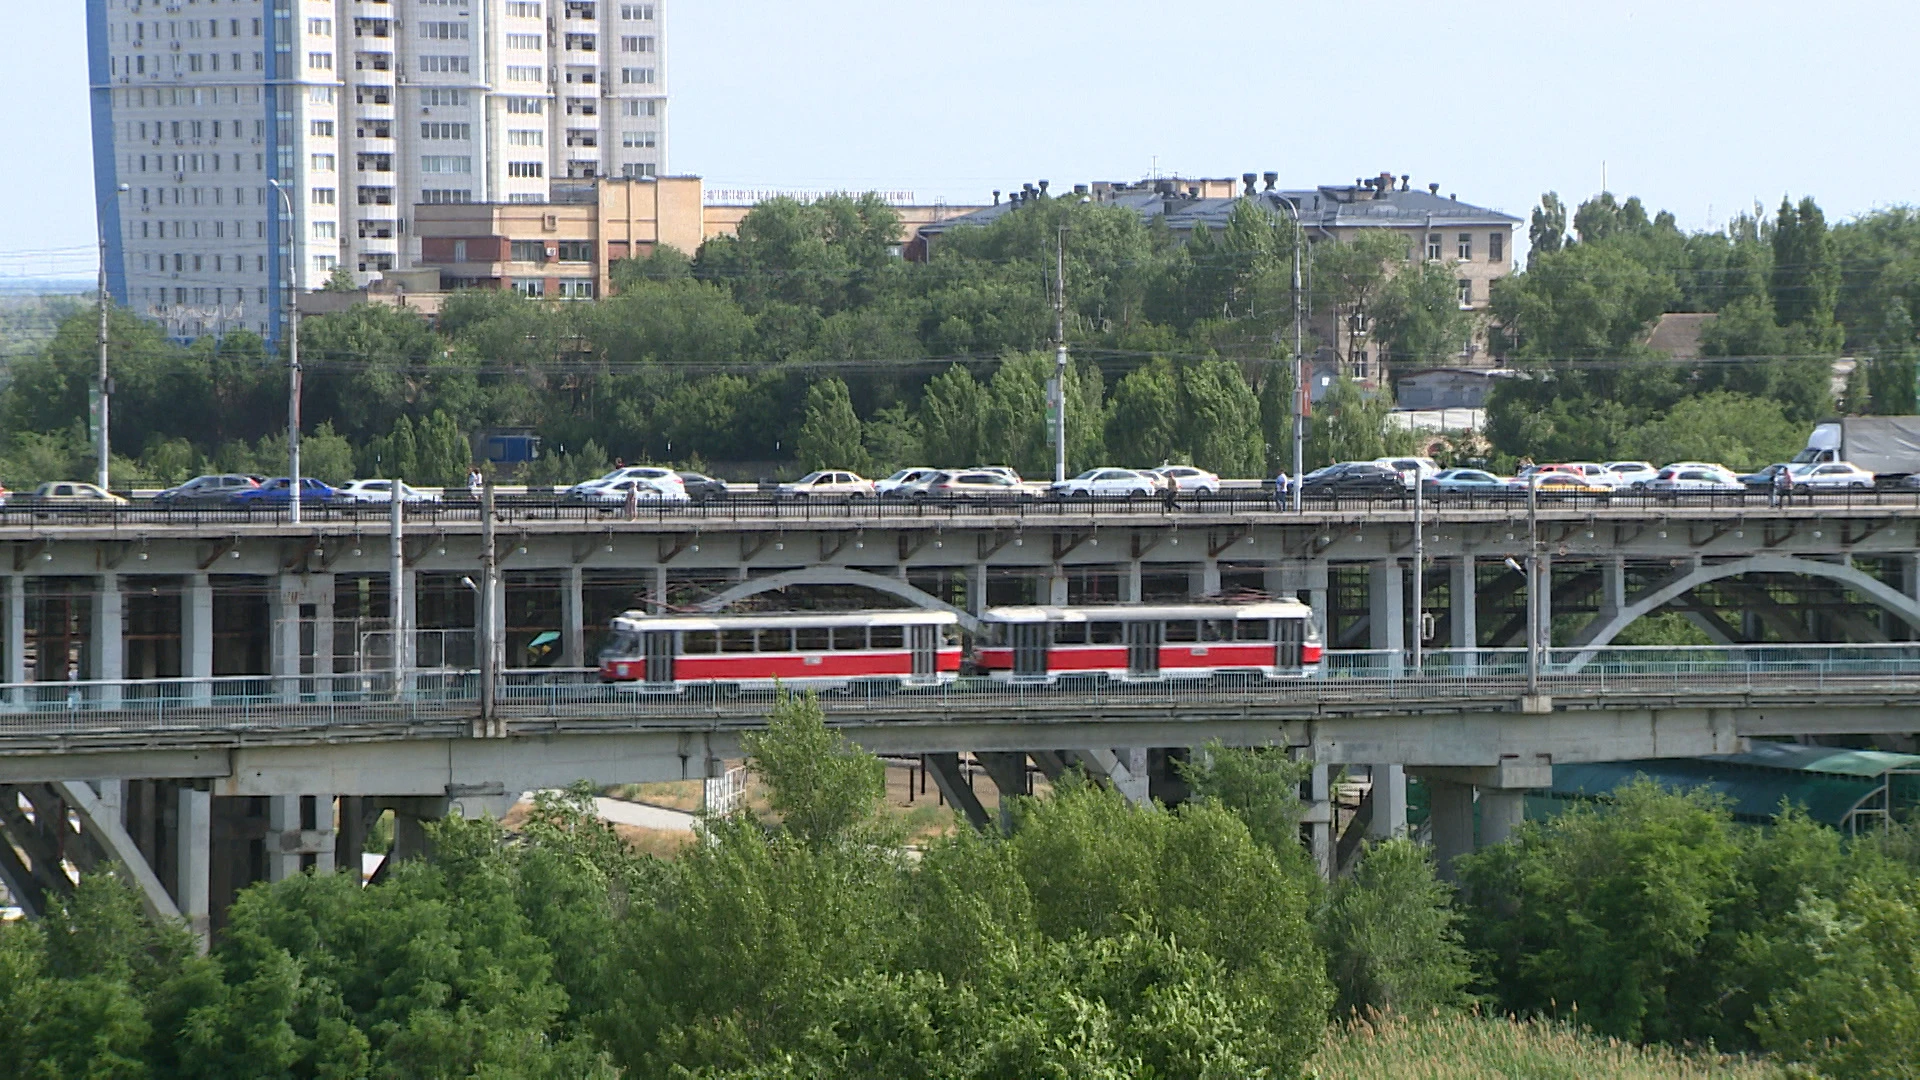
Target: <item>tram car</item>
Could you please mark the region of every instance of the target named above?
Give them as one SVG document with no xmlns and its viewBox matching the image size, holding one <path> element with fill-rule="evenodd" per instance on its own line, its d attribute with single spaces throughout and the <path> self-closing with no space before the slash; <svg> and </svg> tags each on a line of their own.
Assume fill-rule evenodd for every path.
<svg viewBox="0 0 1920 1080">
<path fill-rule="evenodd" d="M 906 686 L 929 686 L 954 681 L 960 669 L 962 654 L 957 616 L 945 611 L 882 611 L 653 616 L 634 610 L 612 620 L 613 639 L 599 656 L 602 682 L 635 683 L 643 690 L 675 692 L 691 686 L 727 685 L 747 687 L 841 688 L 855 683 L 888 682 Z"/>
<path fill-rule="evenodd" d="M 1064 676 L 1099 676 L 1125 681 L 1212 677 L 1224 673 L 1258 675 L 1273 679 L 1305 678 L 1319 673 L 1323 650 L 1310 606 L 1290 599 L 1246 604 L 1135 605 L 1092 607 L 991 607 L 981 616 L 982 628 L 975 650 L 974 661 L 990 679 L 1014 682 L 1053 682 Z"/>
</svg>

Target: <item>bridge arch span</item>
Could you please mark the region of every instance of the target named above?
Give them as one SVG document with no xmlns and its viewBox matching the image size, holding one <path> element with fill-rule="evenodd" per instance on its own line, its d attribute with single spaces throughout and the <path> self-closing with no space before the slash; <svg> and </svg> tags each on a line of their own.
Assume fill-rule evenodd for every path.
<svg viewBox="0 0 1920 1080">
<path fill-rule="evenodd" d="M 1864 572 L 1845 564 L 1785 555 L 1758 555 L 1720 563 L 1698 563 L 1672 576 L 1609 617 L 1596 621 L 1577 644 L 1581 650 L 1568 666 L 1568 672 L 1579 672 L 1628 625 L 1697 587 L 1721 579 L 1755 573 L 1792 574 L 1829 579 L 1854 590 L 1920 630 L 1920 602 Z"/>
<path fill-rule="evenodd" d="M 845 567 L 820 566 L 796 569 L 744 581 L 702 602 L 698 607 L 702 611 L 717 612 L 734 603 L 763 593 L 798 585 L 821 585 L 860 586 L 899 598 L 916 607 L 953 613 L 969 631 L 977 631 L 981 623 L 972 614 L 948 604 L 898 578 Z"/>
</svg>

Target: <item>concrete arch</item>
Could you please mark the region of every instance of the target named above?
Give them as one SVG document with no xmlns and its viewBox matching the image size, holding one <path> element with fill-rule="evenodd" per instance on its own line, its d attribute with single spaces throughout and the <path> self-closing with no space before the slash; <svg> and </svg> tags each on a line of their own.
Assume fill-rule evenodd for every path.
<svg viewBox="0 0 1920 1080">
<path fill-rule="evenodd" d="M 796 585 L 852 585 L 868 588 L 900 598 L 919 608 L 954 613 L 968 631 L 977 631 L 981 623 L 972 614 L 945 603 L 898 578 L 845 567 L 820 566 L 792 570 L 744 581 L 699 604 L 699 610 L 716 612 L 735 602 L 766 592 L 779 590 Z"/>
<path fill-rule="evenodd" d="M 1579 672 L 1628 625 L 1694 588 L 1720 579 L 1754 573 L 1793 574 L 1831 579 L 1865 596 L 1920 630 L 1920 602 L 1855 568 L 1844 564 L 1784 555 L 1759 555 L 1721 563 L 1698 563 L 1663 582 L 1611 616 L 1597 621 L 1579 644 L 1580 652 L 1567 666 L 1568 673 Z"/>
</svg>

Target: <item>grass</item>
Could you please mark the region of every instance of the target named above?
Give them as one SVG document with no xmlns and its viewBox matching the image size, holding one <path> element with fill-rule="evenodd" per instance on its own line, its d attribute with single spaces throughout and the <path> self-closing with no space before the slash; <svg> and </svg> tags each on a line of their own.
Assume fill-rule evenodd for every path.
<svg viewBox="0 0 1920 1080">
<path fill-rule="evenodd" d="M 1331 1028 L 1324 1049 L 1310 1064 L 1306 1075 L 1322 1080 L 1360 1076 L 1375 1080 L 1777 1080 L 1784 1075 L 1774 1066 L 1735 1058 L 1682 1052 L 1660 1047 L 1641 1047 L 1587 1034 L 1563 1023 L 1468 1016 L 1422 1020 L 1379 1018 Z"/>
</svg>

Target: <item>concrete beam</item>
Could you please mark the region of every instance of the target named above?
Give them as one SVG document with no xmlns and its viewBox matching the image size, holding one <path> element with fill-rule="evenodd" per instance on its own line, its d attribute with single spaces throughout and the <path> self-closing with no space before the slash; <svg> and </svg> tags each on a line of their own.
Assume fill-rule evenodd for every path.
<svg viewBox="0 0 1920 1080">
<path fill-rule="evenodd" d="M 149 918 L 156 920 L 179 920 L 182 916 L 179 908 L 120 821 L 119 816 L 83 782 L 61 783 L 55 786 L 80 818 L 82 826 L 107 855 L 124 868 L 139 891 L 142 905 Z"/>
<path fill-rule="evenodd" d="M 1484 788 L 1523 790 L 1535 790 L 1552 787 L 1552 762 L 1536 760 L 1510 760 L 1486 767 L 1420 767 L 1412 770 L 1416 775 L 1429 780 L 1438 780 Z"/>
<path fill-rule="evenodd" d="M 948 805 L 955 807 L 976 830 L 986 830 L 991 819 L 961 772 L 958 753 L 933 753 L 924 755 L 924 760 L 932 773 L 937 786 Z"/>
</svg>

